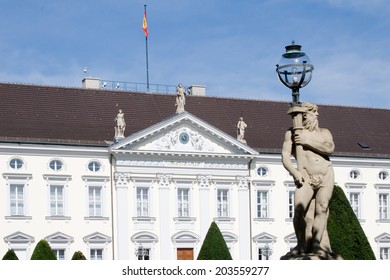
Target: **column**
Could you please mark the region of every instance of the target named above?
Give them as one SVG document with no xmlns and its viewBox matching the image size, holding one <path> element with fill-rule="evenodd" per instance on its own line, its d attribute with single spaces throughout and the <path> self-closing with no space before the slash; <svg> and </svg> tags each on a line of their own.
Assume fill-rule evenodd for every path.
<svg viewBox="0 0 390 280">
<path fill-rule="evenodd" d="M 169 211 L 171 206 L 170 207 L 169 194 L 170 191 L 169 186 L 170 180 L 169 176 L 162 174 L 157 175 L 157 179 L 159 190 L 159 216 L 158 216 L 160 227 L 160 231 L 159 229 L 160 235 L 160 260 L 171 260 L 171 252 L 170 225 L 173 221 Z"/>
<path fill-rule="evenodd" d="M 237 177 L 238 195 L 238 199 L 239 211 L 238 215 L 239 237 L 239 260 L 249 260 L 250 258 L 251 234 L 251 230 L 250 223 L 252 222 L 250 218 L 250 200 L 248 184 L 248 177 Z"/>
<path fill-rule="evenodd" d="M 117 238 L 115 248 L 117 251 L 117 255 L 119 260 L 128 260 L 130 256 L 130 248 L 129 225 L 130 220 L 129 211 L 129 180 L 130 176 L 126 173 L 115 173 L 114 176 L 115 181 L 116 199 L 116 230 Z"/>
<path fill-rule="evenodd" d="M 199 177 L 198 175 L 199 196 L 199 200 L 200 206 L 199 204 L 200 215 L 199 220 L 200 218 L 200 232 L 201 242 L 203 242 L 212 221 L 212 218 L 210 214 L 210 194 L 211 176 L 205 175 L 200 175 Z"/>
</svg>

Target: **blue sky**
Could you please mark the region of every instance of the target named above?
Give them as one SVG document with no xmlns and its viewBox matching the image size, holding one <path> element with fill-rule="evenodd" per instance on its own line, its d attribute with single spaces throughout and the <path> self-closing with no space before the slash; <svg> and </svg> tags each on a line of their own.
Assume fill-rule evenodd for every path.
<svg viewBox="0 0 390 280">
<path fill-rule="evenodd" d="M 389 54 L 390 38 L 390 0 L 253 0 L 108 0 L 48 0 L 12 1 L 0 0 L 0 81 L 10 82 L 80 87 L 85 74 L 82 69 L 89 67 L 88 75 L 108 80 L 135 82 L 146 82 L 145 37 L 141 28 L 144 4 L 147 4 L 149 69 L 150 83 L 166 84 L 205 85 L 207 95 L 240 98 L 291 101 L 291 92 L 277 81 L 275 67 L 288 44 L 293 40 L 309 55 L 315 68 L 311 83 L 301 90 L 301 100 L 324 104 L 386 108 L 390 108 L 390 58 Z"/>
</svg>

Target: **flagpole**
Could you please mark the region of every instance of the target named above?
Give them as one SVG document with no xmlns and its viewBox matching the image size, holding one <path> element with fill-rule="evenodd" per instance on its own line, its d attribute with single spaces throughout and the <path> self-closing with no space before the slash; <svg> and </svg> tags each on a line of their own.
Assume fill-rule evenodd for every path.
<svg viewBox="0 0 390 280">
<path fill-rule="evenodd" d="M 146 51 L 146 66 L 147 82 L 147 92 L 149 92 L 149 75 L 148 58 L 148 33 L 145 33 L 146 37 L 145 35 Z M 144 18 L 145 16 L 144 20 L 146 24 L 146 3 L 144 6 Z M 146 27 L 147 29 L 147 26 Z"/>
</svg>

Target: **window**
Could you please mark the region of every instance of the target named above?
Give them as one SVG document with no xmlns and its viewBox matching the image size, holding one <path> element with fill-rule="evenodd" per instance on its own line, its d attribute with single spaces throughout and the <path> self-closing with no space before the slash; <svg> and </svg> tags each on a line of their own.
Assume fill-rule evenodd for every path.
<svg viewBox="0 0 390 280">
<path fill-rule="evenodd" d="M 257 218 L 267 218 L 269 217 L 268 212 L 268 191 L 260 190 L 258 190 L 257 193 L 257 200 L 256 204 L 257 214 Z"/>
<path fill-rule="evenodd" d="M 3 173 L 3 176 L 6 180 L 7 192 L 7 197 L 8 201 L 7 203 L 8 209 L 6 219 L 31 219 L 32 217 L 28 215 L 28 203 L 29 185 L 29 181 L 31 178 L 31 174 L 21 174 L 7 173 Z"/>
<path fill-rule="evenodd" d="M 179 188 L 178 191 L 178 217 L 188 217 L 190 216 L 189 190 L 188 188 Z"/>
<path fill-rule="evenodd" d="M 55 249 L 51 251 L 53 251 L 53 252 L 56 256 L 57 260 L 65 260 L 65 249 Z"/>
<path fill-rule="evenodd" d="M 9 161 L 9 166 L 13 169 L 17 170 L 22 168 L 23 166 L 23 161 L 21 159 L 17 158 L 14 158 Z"/>
<path fill-rule="evenodd" d="M 64 214 L 64 186 L 62 185 L 50 185 L 50 215 L 53 216 L 63 216 Z"/>
<path fill-rule="evenodd" d="M 91 161 L 88 165 L 88 167 L 89 171 L 93 172 L 97 172 L 100 171 L 101 167 L 101 164 L 99 162 L 95 161 Z"/>
<path fill-rule="evenodd" d="M 257 170 L 257 174 L 262 177 L 264 177 L 268 175 L 268 169 L 265 167 L 259 167 Z"/>
<path fill-rule="evenodd" d="M 88 190 L 88 202 L 89 216 L 99 216 L 99 217 L 103 215 L 102 212 L 102 187 L 94 186 L 90 186 Z"/>
<path fill-rule="evenodd" d="M 103 260 L 103 249 L 90 249 L 90 260 Z"/>
<path fill-rule="evenodd" d="M 354 170 L 350 171 L 349 175 L 351 179 L 356 179 L 360 178 L 360 172 L 357 170 Z"/>
<path fill-rule="evenodd" d="M 24 216 L 25 214 L 25 185 L 23 184 L 10 184 L 10 201 L 9 199 L 10 205 L 10 215 L 13 216 Z"/>
<path fill-rule="evenodd" d="M 387 180 L 389 176 L 389 173 L 386 171 L 380 171 L 378 175 L 379 179 L 382 180 Z"/>
<path fill-rule="evenodd" d="M 381 247 L 380 250 L 380 259 L 383 260 L 390 260 L 390 248 L 388 247 Z"/>
<path fill-rule="evenodd" d="M 149 216 L 149 188 L 142 187 L 138 187 L 137 190 L 137 216 L 140 217 L 145 217 Z"/>
<path fill-rule="evenodd" d="M 217 192 L 217 216 L 220 217 L 229 217 L 229 207 L 228 194 L 228 190 L 226 189 L 218 189 Z"/>
<path fill-rule="evenodd" d="M 389 219 L 389 193 L 379 193 L 378 197 L 379 201 L 378 203 L 379 207 L 379 219 L 381 220 L 385 220 Z"/>
<path fill-rule="evenodd" d="M 49 220 L 63 220 L 67 219 L 68 220 L 72 218 L 70 216 L 66 216 L 68 208 L 67 198 L 68 196 L 68 186 L 71 176 L 65 175 L 60 175 L 43 175 L 46 182 L 48 207 L 46 219 Z"/>
<path fill-rule="evenodd" d="M 359 219 L 361 218 L 360 211 L 361 206 L 359 205 L 361 204 L 360 195 L 361 195 L 360 192 L 350 192 L 349 195 L 349 201 L 352 208 L 357 218 Z"/>
<path fill-rule="evenodd" d="M 266 220 L 270 221 L 273 220 L 271 210 L 272 188 L 276 183 L 273 181 L 254 181 L 253 184 L 254 188 L 253 189 L 252 204 L 253 202 L 253 210 L 252 208 L 254 220 Z M 293 190 L 295 189 L 295 185 L 286 182 L 287 191 L 291 191 L 291 195 L 293 194 Z M 285 213 L 289 215 L 293 215 L 293 196 L 289 197 L 291 205 L 291 210 L 290 208 L 291 213 Z"/>
<path fill-rule="evenodd" d="M 62 169 L 63 168 L 63 164 L 62 161 L 58 160 L 54 160 L 50 161 L 49 165 L 50 169 L 55 170 L 53 171 L 58 171 Z"/>
</svg>

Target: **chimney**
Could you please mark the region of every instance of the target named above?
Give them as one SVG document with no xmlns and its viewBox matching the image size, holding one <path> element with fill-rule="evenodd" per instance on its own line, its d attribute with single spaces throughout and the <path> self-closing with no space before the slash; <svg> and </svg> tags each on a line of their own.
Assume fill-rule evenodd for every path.
<svg viewBox="0 0 390 280">
<path fill-rule="evenodd" d="M 98 78 L 87 77 L 82 80 L 82 87 L 86 89 L 99 89 L 100 85 L 100 79 Z"/>
<path fill-rule="evenodd" d="M 188 88 L 189 92 L 191 92 L 191 95 L 196 96 L 203 96 L 207 95 L 205 93 L 205 86 L 201 85 L 193 85 Z"/>
</svg>

